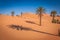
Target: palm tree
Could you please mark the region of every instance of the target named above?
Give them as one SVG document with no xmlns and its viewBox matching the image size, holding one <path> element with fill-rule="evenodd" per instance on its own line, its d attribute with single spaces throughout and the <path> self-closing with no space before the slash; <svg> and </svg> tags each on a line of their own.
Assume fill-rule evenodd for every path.
<svg viewBox="0 0 60 40">
<path fill-rule="evenodd" d="M 41 23 L 42 13 L 43 13 L 45 9 L 43 7 L 39 7 L 37 10 L 37 14 L 38 14 L 40 18 L 39 17 L 40 21 L 40 23 L 39 21 L 41 27 Z"/>
<path fill-rule="evenodd" d="M 12 11 L 11 14 L 11 16 L 14 16 L 14 11 Z"/>
<path fill-rule="evenodd" d="M 52 13 L 49 15 L 52 16 Z"/>
<path fill-rule="evenodd" d="M 52 20 L 54 20 L 55 16 L 57 13 L 56 11 L 51 11 L 51 16 L 53 17 Z"/>
<path fill-rule="evenodd" d="M 23 13 L 21 11 L 21 17 Z"/>
</svg>

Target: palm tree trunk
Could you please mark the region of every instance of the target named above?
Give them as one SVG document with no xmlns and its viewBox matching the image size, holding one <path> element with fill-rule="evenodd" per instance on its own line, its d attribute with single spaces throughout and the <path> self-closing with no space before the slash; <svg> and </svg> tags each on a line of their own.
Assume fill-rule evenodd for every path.
<svg viewBox="0 0 60 40">
<path fill-rule="evenodd" d="M 41 15 L 42 13 L 40 11 L 40 27 L 41 25 Z"/>
<path fill-rule="evenodd" d="M 22 14 L 23 14 L 21 11 L 21 16 L 22 18 Z"/>
<path fill-rule="evenodd" d="M 55 16 L 53 14 L 53 19 L 52 19 L 53 21 Z"/>
</svg>

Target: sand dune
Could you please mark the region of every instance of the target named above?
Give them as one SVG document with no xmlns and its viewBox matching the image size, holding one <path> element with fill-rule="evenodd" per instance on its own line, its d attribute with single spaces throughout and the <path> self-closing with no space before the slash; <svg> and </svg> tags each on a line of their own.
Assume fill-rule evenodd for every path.
<svg viewBox="0 0 60 40">
<path fill-rule="evenodd" d="M 60 28 L 60 24 L 51 23 L 52 17 L 48 15 L 50 14 L 43 14 L 42 19 L 42 26 L 39 26 L 39 16 L 35 14 L 29 13 L 23 13 L 25 14 L 21 14 L 23 15 L 18 17 L 16 16 L 12 16 L 4 15 L 0 15 L 0 40 L 60 40 L 60 37 L 58 36 L 54 36 L 54 35 L 58 35 L 58 29 Z M 32 28 L 32 29 L 45 32 L 52 34 L 55 34 L 53 35 L 51 35 L 43 33 L 39 33 L 34 31 L 24 30 L 18 30 L 10 28 L 8 28 L 10 27 L 6 25 L 13 25 L 11 24 L 18 25 L 20 26 L 21 25 L 24 27 Z M 60 17 L 57 17 L 56 16 L 56 20 L 58 18 L 60 21 Z M 32 21 L 30 23 L 25 21 Z M 34 23 L 31 23 L 32 22 Z"/>
</svg>

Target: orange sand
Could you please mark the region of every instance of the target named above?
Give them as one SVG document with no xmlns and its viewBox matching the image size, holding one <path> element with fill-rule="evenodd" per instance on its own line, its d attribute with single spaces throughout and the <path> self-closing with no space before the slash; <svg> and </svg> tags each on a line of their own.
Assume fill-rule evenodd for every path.
<svg viewBox="0 0 60 40">
<path fill-rule="evenodd" d="M 7 15 L 0 15 L 0 40 L 60 40 L 60 37 L 47 34 L 35 32 L 34 31 L 30 31 L 22 30 L 23 31 L 19 30 L 19 31 L 15 29 L 10 28 L 6 25 L 16 24 L 17 25 L 21 25 L 25 27 L 31 28 L 39 31 L 47 32 L 53 34 L 58 35 L 58 29 L 60 28 L 60 24 L 57 24 L 51 23 L 52 17 L 49 16 L 49 14 L 43 14 L 42 19 L 42 26 L 36 25 L 37 23 L 38 25 L 39 23 L 39 19 L 38 15 L 30 13 L 26 13 L 21 16 L 12 16 L 14 17 Z M 36 24 L 34 24 L 24 22 L 26 21 L 26 20 L 35 22 L 36 23 Z M 57 18 L 60 20 L 60 17 Z"/>
</svg>

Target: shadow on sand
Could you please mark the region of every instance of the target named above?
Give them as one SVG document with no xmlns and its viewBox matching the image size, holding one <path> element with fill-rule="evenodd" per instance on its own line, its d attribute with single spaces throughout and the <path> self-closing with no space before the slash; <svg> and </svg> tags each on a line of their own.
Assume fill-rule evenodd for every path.
<svg viewBox="0 0 60 40">
<path fill-rule="evenodd" d="M 42 33 L 55 36 L 59 36 L 60 37 L 59 35 L 55 35 L 50 33 L 40 31 L 32 29 L 33 28 L 29 28 L 17 25 L 9 25 L 8 24 L 9 28 L 20 30 L 23 30 L 32 31 L 40 33 Z"/>
<path fill-rule="evenodd" d="M 28 23 L 35 24 L 40 26 L 41 25 L 34 23 L 36 22 L 29 21 L 25 21 Z"/>
</svg>

